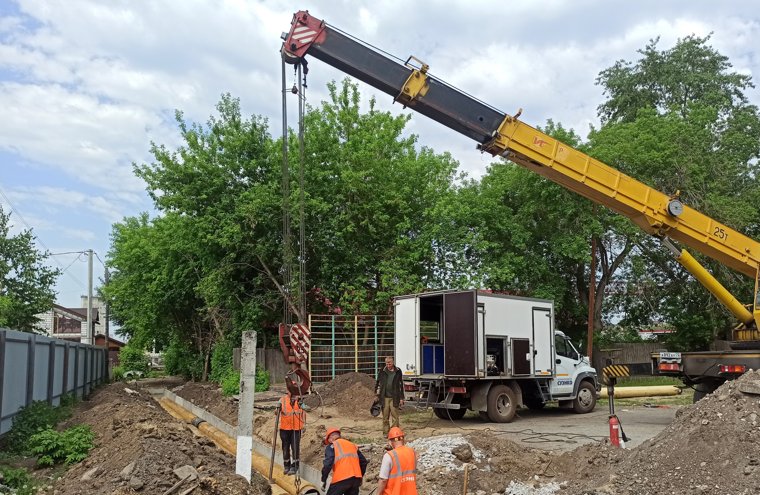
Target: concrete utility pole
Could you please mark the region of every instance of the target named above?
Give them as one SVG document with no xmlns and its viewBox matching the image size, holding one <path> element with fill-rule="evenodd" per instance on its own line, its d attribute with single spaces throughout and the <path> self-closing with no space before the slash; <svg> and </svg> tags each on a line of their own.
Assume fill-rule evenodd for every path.
<svg viewBox="0 0 760 495">
<path fill-rule="evenodd" d="M 109 332 L 109 320 L 110 316 L 109 311 L 109 306 L 107 301 L 108 300 L 104 301 L 105 306 L 105 310 L 104 319 L 105 317 L 104 326 L 105 346 L 107 350 L 107 359 L 110 363 L 110 355 Z M 109 270 L 105 267 L 104 276 L 104 280 L 106 287 L 109 282 Z"/>
<path fill-rule="evenodd" d="M 92 310 L 93 284 L 93 249 L 87 250 L 88 256 L 88 287 L 87 310 L 87 328 L 85 340 L 85 344 L 93 344 L 93 333 Z"/>
<path fill-rule="evenodd" d="M 241 369 L 237 437 L 236 468 L 236 474 L 245 477 L 250 484 L 252 474 L 253 420 L 253 415 L 255 384 L 256 356 L 256 346 L 257 332 L 250 331 L 243 333 L 242 342 L 240 367 Z"/>
</svg>

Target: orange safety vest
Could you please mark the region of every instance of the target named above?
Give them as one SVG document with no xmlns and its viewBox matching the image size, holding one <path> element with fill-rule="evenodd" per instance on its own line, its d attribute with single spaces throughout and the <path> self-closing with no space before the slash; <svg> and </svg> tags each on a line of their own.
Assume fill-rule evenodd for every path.
<svg viewBox="0 0 760 495">
<path fill-rule="evenodd" d="M 332 485 L 340 481 L 354 477 L 362 478 L 358 455 L 358 449 L 356 445 L 345 439 L 339 438 L 332 443 L 335 453 L 335 458 L 333 466 Z"/>
<path fill-rule="evenodd" d="M 416 482 L 416 454 L 412 448 L 405 446 L 401 446 L 387 453 L 391 456 L 392 467 L 384 490 L 381 495 L 417 495 Z"/>
<path fill-rule="evenodd" d="M 297 400 L 293 405 L 287 396 L 284 396 L 280 399 L 281 407 L 279 429 L 284 430 L 303 430 L 305 419 L 305 413 L 301 408 Z"/>
</svg>

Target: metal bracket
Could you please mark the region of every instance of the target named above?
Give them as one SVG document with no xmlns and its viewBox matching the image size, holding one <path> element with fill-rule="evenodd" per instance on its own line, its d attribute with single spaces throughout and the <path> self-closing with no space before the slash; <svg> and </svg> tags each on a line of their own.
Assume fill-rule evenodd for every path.
<svg viewBox="0 0 760 495">
<path fill-rule="evenodd" d="M 522 114 L 522 109 L 519 109 L 517 113 L 513 116 L 507 114 L 502 122 L 497 129 L 493 132 L 490 140 L 478 146 L 481 151 L 486 152 L 494 156 L 501 155 L 508 151 L 508 148 L 510 139 L 508 129 L 517 119 Z"/>
<path fill-rule="evenodd" d="M 411 68 L 411 73 L 403 85 L 399 94 L 393 101 L 400 102 L 405 107 L 409 105 L 413 105 L 417 98 L 425 96 L 429 88 L 429 83 L 427 73 L 429 69 L 429 65 L 411 55 L 405 62 L 405 66 Z M 413 60 L 419 63 L 419 68 L 409 62 Z"/>
</svg>

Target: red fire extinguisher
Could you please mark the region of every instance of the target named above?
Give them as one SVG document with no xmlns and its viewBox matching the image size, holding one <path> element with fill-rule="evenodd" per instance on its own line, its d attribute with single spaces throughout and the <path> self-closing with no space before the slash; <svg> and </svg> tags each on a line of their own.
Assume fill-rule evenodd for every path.
<svg viewBox="0 0 760 495">
<path fill-rule="evenodd" d="M 616 447 L 621 447 L 620 440 L 620 423 L 616 415 L 609 415 L 610 444 Z"/>
</svg>

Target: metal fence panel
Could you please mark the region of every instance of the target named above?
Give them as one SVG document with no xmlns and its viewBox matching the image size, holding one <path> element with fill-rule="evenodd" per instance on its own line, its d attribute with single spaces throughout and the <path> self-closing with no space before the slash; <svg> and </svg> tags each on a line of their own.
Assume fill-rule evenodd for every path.
<svg viewBox="0 0 760 495">
<path fill-rule="evenodd" d="M 60 369 L 61 373 L 53 373 L 52 396 L 52 404 L 56 406 L 60 404 L 60 399 L 64 392 L 64 366 L 65 346 L 60 343 L 56 342 L 54 346 L 54 358 L 55 368 Z"/>
<path fill-rule="evenodd" d="M 311 336 L 311 343 L 309 361 L 309 371 L 313 382 L 318 383 L 329 381 L 338 375 L 350 372 L 362 372 L 373 376 L 381 366 L 385 356 L 394 354 L 394 323 L 392 317 L 385 315 L 309 315 L 309 325 Z"/>
<path fill-rule="evenodd" d="M 76 387 L 76 364 L 77 348 L 73 346 L 68 346 L 68 364 L 67 368 L 68 376 L 66 391 L 66 393 L 73 393 Z"/>
<path fill-rule="evenodd" d="M 67 342 L 43 336 L 4 329 L 0 329 L 0 435 L 5 433 L 12 427 L 12 420 L 19 410 L 33 401 L 43 400 L 54 405 L 60 404 L 60 398 L 64 393 L 76 390 L 78 396 L 86 395 L 91 391 L 94 385 L 105 381 L 105 348 Z"/>
<path fill-rule="evenodd" d="M 35 344 L 35 353 L 33 367 L 33 392 L 32 401 L 47 400 L 48 381 L 49 377 L 48 369 L 50 356 L 49 349 L 50 351 L 49 345 L 39 345 Z"/>
</svg>

